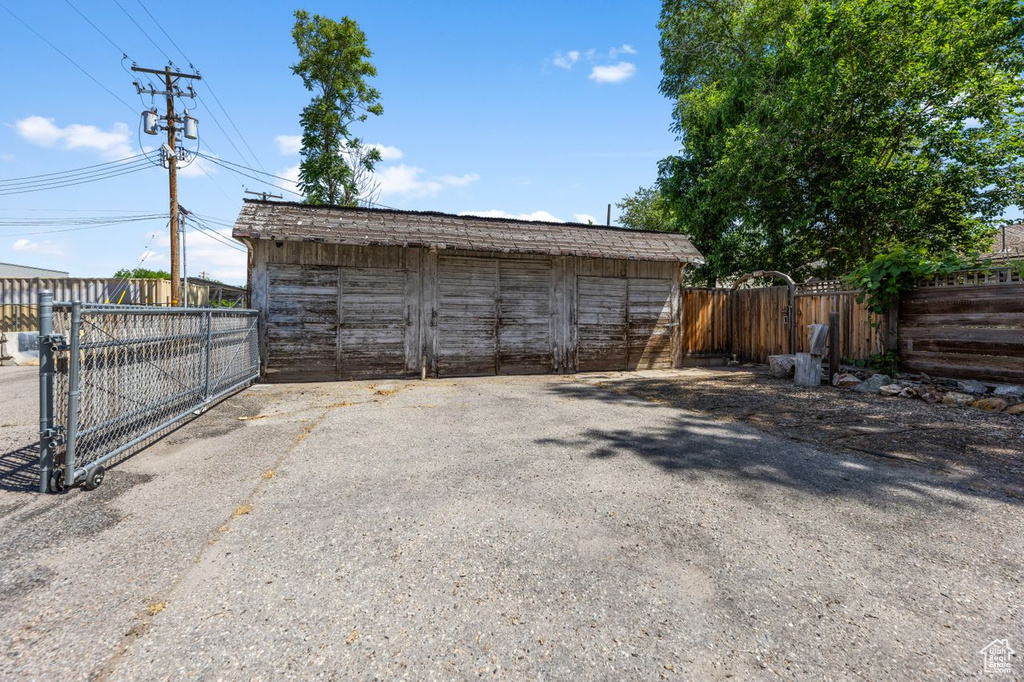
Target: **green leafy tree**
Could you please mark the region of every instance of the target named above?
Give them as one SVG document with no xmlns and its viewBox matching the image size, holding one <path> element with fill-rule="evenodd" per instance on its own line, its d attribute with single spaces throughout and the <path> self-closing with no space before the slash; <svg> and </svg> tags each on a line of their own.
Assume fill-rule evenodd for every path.
<svg viewBox="0 0 1024 682">
<path fill-rule="evenodd" d="M 620 209 L 619 221 L 623 226 L 633 229 L 664 231 L 671 229 L 674 219 L 672 215 L 671 208 L 657 187 L 640 187 L 636 192 L 623 198 L 616 206 Z"/>
<path fill-rule="evenodd" d="M 170 280 L 172 276 L 168 272 L 160 270 L 152 270 L 145 268 L 140 267 L 132 269 L 120 269 L 114 273 L 114 277 L 120 279 L 159 279 Z"/>
<path fill-rule="evenodd" d="M 1024 23 L 1017 0 L 690 0 L 665 0 L 660 24 L 663 65 L 662 93 L 674 100 L 674 126 L 681 139 L 681 152 L 659 164 L 659 189 L 672 210 L 673 229 L 687 233 L 709 261 L 702 271 L 708 282 L 751 269 L 771 268 L 793 272 L 817 260 L 833 275 L 847 272 L 897 241 L 932 254 L 981 250 L 1006 208 L 1024 200 L 1024 139 L 1020 125 L 1024 102 Z"/>
<path fill-rule="evenodd" d="M 372 53 L 367 46 L 365 35 L 356 22 L 346 16 L 338 21 L 300 10 L 295 12 L 296 21 L 292 33 L 300 59 L 291 69 L 314 96 L 301 113 L 302 143 L 299 185 L 309 204 L 356 205 L 365 186 L 365 177 L 380 159 L 379 151 L 365 145 L 349 131 L 352 124 L 383 113 L 379 92 L 368 84 L 367 79 L 378 75 L 370 60 Z"/>
</svg>

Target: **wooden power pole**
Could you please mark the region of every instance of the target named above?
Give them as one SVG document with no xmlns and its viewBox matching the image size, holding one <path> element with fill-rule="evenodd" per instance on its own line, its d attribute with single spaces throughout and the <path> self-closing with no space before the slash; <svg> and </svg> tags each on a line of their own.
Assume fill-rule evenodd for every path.
<svg viewBox="0 0 1024 682">
<path fill-rule="evenodd" d="M 171 307 L 178 307 L 180 300 L 179 227 L 179 208 L 177 192 L 177 155 L 176 146 L 178 133 L 184 120 L 175 116 L 175 98 L 183 95 L 177 83 L 180 78 L 196 80 L 202 79 L 199 74 L 189 74 L 172 71 L 169 65 L 162 70 L 149 69 L 132 65 L 132 71 L 163 76 L 165 89 L 163 92 L 152 89 L 142 89 L 136 81 L 136 89 L 141 93 L 147 93 L 153 96 L 163 94 L 166 98 L 166 113 L 163 119 L 167 133 L 166 152 L 169 175 L 170 254 L 171 282 Z"/>
</svg>

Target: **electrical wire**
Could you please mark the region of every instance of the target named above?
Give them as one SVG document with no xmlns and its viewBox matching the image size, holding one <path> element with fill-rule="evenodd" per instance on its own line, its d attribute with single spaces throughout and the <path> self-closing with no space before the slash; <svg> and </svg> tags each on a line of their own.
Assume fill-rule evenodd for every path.
<svg viewBox="0 0 1024 682">
<path fill-rule="evenodd" d="M 143 154 L 134 155 L 115 160 L 67 170 L 12 178 L 8 178 L 0 179 L 0 185 L 7 183 L 14 183 L 19 184 L 23 181 L 35 180 L 35 179 L 72 174 L 76 174 L 93 169 L 98 169 L 104 167 L 125 164 L 130 161 L 136 161 L 145 155 Z"/>
<path fill-rule="evenodd" d="M 141 161 L 118 170 L 86 177 L 72 181 L 53 181 L 36 185 L 27 185 L 11 188 L 0 188 L 0 196 L 14 195 L 67 187 L 90 183 L 151 169 L 152 165 L 147 161 Z"/>
<path fill-rule="evenodd" d="M 94 23 L 80 10 L 69 0 L 65 0 L 66 4 L 72 8 L 77 13 L 118 51 L 127 58 L 127 53 L 119 46 L 104 32 Z"/>
<path fill-rule="evenodd" d="M 52 230 L 47 230 L 10 234 L 4 234 L 1 236 L 5 238 L 16 237 L 22 237 L 72 232 L 99 229 L 124 224 L 120 222 L 110 222 L 106 223 Z M 146 219 L 149 220 L 164 220 L 164 216 L 160 215 Z M 131 221 L 134 222 L 142 222 L 140 221 Z"/>
<path fill-rule="evenodd" d="M 167 52 L 163 50 L 149 34 L 121 4 L 118 0 L 112 0 L 130 20 L 156 48 L 160 52 L 167 58 L 169 64 L 173 65 L 173 61 L 167 53 Z"/>
<path fill-rule="evenodd" d="M 63 51 L 44 37 L 5 5 L 0 1 L 0 7 L 13 17 L 26 28 L 62 56 L 70 63 L 101 88 L 113 97 L 120 102 L 134 114 L 137 113 L 134 108 L 118 95 L 104 85 L 81 66 Z"/>
<path fill-rule="evenodd" d="M 238 170 L 238 168 L 246 169 L 255 173 L 262 173 L 267 176 L 280 179 L 287 182 L 292 182 L 291 180 L 253 169 L 243 165 L 225 161 L 215 157 L 199 153 L 201 157 L 210 161 L 236 174 L 289 193 L 299 197 L 304 197 L 301 193 L 273 183 L 263 178 Z"/>
<path fill-rule="evenodd" d="M 200 219 L 191 213 L 191 224 L 199 231 L 204 234 L 209 238 L 223 245 L 241 252 L 247 252 L 247 249 L 223 235 Z"/>
</svg>

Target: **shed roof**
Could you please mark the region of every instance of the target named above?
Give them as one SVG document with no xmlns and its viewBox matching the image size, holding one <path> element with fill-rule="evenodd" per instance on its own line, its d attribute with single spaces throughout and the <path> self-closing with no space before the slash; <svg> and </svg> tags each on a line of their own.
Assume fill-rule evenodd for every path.
<svg viewBox="0 0 1024 682">
<path fill-rule="evenodd" d="M 1019 223 L 1015 224 L 1008 224 L 996 231 L 994 235 L 995 239 L 990 254 L 1000 256 L 1019 257 L 1024 256 L 1024 223 Z"/>
<path fill-rule="evenodd" d="M 569 223 L 559 223 L 388 209 L 317 206 L 287 202 L 270 202 L 246 199 L 234 226 L 233 237 L 282 241 L 301 241 L 360 246 L 388 246 L 457 249 L 487 252 L 538 254 L 688 263 L 702 262 L 702 257 L 686 237 L 678 233 L 656 232 Z"/>
</svg>

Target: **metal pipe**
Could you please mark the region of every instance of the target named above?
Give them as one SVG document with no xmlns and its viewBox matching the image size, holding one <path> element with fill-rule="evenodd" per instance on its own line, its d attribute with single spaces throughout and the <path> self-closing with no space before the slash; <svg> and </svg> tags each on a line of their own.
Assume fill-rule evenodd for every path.
<svg viewBox="0 0 1024 682">
<path fill-rule="evenodd" d="M 70 337 L 70 352 L 68 382 L 68 393 L 66 425 L 65 468 L 65 474 L 68 475 L 75 470 L 75 464 L 80 392 L 80 342 L 81 320 L 81 301 L 74 301 L 72 305 Z M 74 483 L 74 479 L 65 481 L 69 486 Z"/>
<path fill-rule="evenodd" d="M 39 384 L 40 394 L 39 398 L 40 420 L 40 473 L 39 492 L 44 493 L 48 492 L 53 466 L 53 452 L 50 435 L 53 424 L 53 353 L 48 340 L 53 331 L 53 293 L 49 290 L 42 290 L 38 294 L 39 324 Z"/>
<path fill-rule="evenodd" d="M 210 389 L 211 371 L 212 355 L 213 351 L 212 344 L 213 339 L 212 328 L 212 321 L 213 317 L 212 312 L 207 312 L 204 316 L 206 324 L 206 338 L 204 348 L 204 355 L 203 359 L 204 365 L 204 400 L 210 401 Z"/>
</svg>

